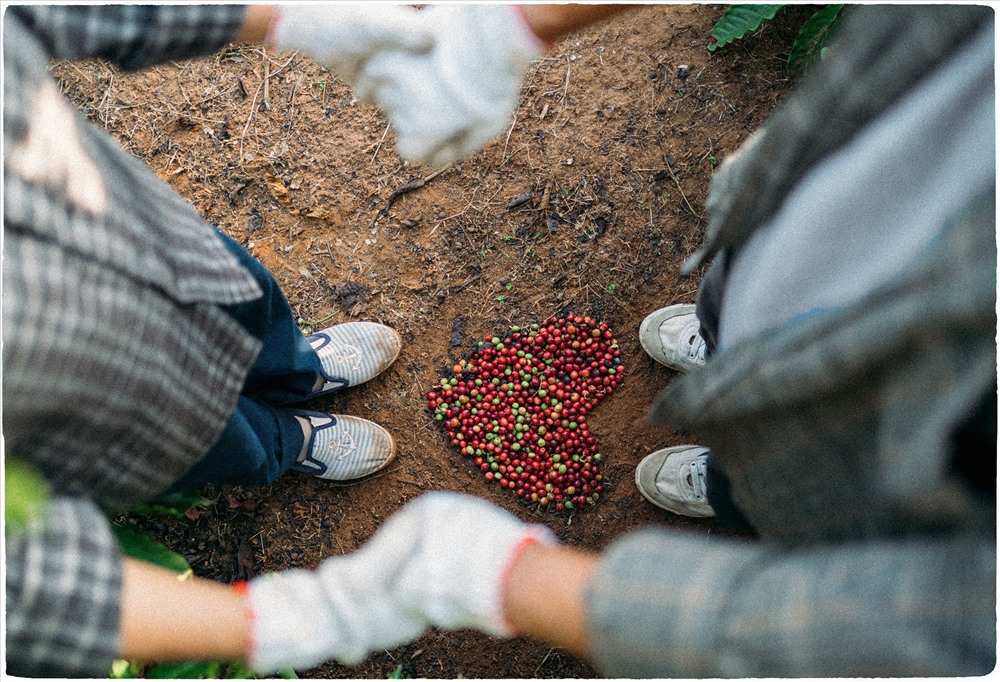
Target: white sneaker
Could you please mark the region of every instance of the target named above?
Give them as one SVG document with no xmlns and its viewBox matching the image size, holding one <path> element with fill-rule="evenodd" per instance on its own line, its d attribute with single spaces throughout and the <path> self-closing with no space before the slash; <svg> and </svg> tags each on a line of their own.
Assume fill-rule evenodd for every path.
<svg viewBox="0 0 1000 682">
<path fill-rule="evenodd" d="M 647 316 L 639 327 L 639 340 L 645 351 L 655 360 L 661 364 L 679 371 L 685 371 L 705 365 L 706 345 L 700 334 L 700 324 L 695 313 L 695 305 L 679 304 L 660 309 Z"/>
<path fill-rule="evenodd" d="M 708 448 L 691 445 L 681 445 L 657 451 L 645 457 L 636 468 L 636 483 L 642 495 L 653 504 L 676 514 L 693 517 L 714 517 L 715 513 L 707 499 L 706 477 Z"/>
<path fill-rule="evenodd" d="M 295 415 L 307 420 L 311 426 L 304 460 L 293 465 L 292 469 L 325 479 L 343 481 L 367 476 L 383 468 L 391 462 L 395 455 L 395 445 L 392 437 L 384 428 L 373 422 L 358 417 L 327 414 L 302 410 L 292 410 Z"/>
<path fill-rule="evenodd" d="M 309 395 L 310 399 L 364 383 L 379 375 L 393 363 L 400 353 L 402 342 L 400 335 L 390 327 L 372 322 L 351 322 L 333 326 L 311 335 L 306 338 L 319 357 L 322 367 L 323 384 Z"/>
</svg>

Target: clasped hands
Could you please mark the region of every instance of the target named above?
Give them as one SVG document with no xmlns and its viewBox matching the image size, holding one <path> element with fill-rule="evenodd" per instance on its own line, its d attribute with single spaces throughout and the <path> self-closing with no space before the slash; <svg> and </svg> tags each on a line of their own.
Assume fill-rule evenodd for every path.
<svg viewBox="0 0 1000 682">
<path fill-rule="evenodd" d="M 542 56 L 544 46 L 527 25 L 519 9 L 510 5 L 434 5 L 421 10 L 402 5 L 379 3 L 325 5 L 281 5 L 267 39 L 274 48 L 302 50 L 351 85 L 356 96 L 378 106 L 388 118 L 397 136 L 397 149 L 404 159 L 439 167 L 475 152 L 507 128 L 516 108 L 525 71 L 532 61 Z"/>
<path fill-rule="evenodd" d="M 304 668 L 332 658 L 347 664 L 360 662 L 373 650 L 392 648 L 417 638 L 429 627 L 475 628 L 494 636 L 512 635 L 502 613 L 502 583 L 519 548 L 530 542 L 556 543 L 551 532 L 543 526 L 531 526 L 482 500 L 449 493 L 432 493 L 415 500 L 387 521 L 367 545 L 353 554 L 326 559 L 315 571 L 292 570 L 257 578 L 249 586 L 248 603 L 252 616 L 251 664 L 263 673 L 286 667 Z M 506 5 L 440 5 L 418 10 L 403 5 L 371 4 L 281 5 L 267 36 L 273 48 L 302 51 L 344 79 L 361 99 L 377 105 L 391 121 L 401 157 L 438 167 L 476 152 L 506 128 L 517 105 L 524 73 L 543 48 L 516 8 Z"/>
<path fill-rule="evenodd" d="M 430 626 L 449 629 L 474 628 L 492 636 L 505 637 L 514 635 L 503 614 L 503 590 L 507 574 L 522 548 L 534 542 L 555 546 L 555 537 L 546 526 L 528 524 L 479 498 L 447 492 L 435 492 L 422 495 L 392 516 L 358 552 L 326 559 L 314 570 L 289 570 L 256 578 L 249 583 L 247 598 L 251 616 L 250 664 L 263 674 L 287 667 L 303 669 L 333 658 L 346 665 L 360 662 L 372 651 L 393 648 L 416 639 Z"/>
</svg>

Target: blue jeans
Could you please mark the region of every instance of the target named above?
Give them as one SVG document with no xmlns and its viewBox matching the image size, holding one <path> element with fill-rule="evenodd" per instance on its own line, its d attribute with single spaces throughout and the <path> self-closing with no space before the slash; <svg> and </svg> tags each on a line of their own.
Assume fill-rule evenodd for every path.
<svg viewBox="0 0 1000 682">
<path fill-rule="evenodd" d="M 222 307 L 227 313 L 264 345 L 249 373 L 235 410 L 218 441 L 201 460 L 166 492 L 176 492 L 199 487 L 207 483 L 226 483 L 244 485 L 262 485 L 272 482 L 294 465 L 304 444 L 304 436 L 299 421 L 282 405 L 301 401 L 309 396 L 320 375 L 320 361 L 297 325 L 288 302 L 274 278 L 263 265 L 227 235 L 219 232 L 221 240 L 255 278 L 263 291 L 263 296 L 252 301 Z"/>
<path fill-rule="evenodd" d="M 715 257 L 699 286 L 696 301 L 696 313 L 700 326 L 699 332 L 706 344 L 707 357 L 717 348 L 719 320 L 723 301 L 724 282 L 728 274 L 728 254 L 724 250 Z M 754 530 L 752 525 L 741 510 L 732 499 L 729 479 L 719 466 L 711 451 L 706 458 L 706 497 L 718 521 L 732 528 L 747 531 Z"/>
</svg>

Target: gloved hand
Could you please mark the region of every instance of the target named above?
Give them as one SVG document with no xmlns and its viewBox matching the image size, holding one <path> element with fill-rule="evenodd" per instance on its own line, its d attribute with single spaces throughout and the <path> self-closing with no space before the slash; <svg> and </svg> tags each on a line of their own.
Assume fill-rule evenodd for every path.
<svg viewBox="0 0 1000 682">
<path fill-rule="evenodd" d="M 376 55 L 387 52 L 405 54 L 407 59 L 428 54 L 435 39 L 423 22 L 417 20 L 418 11 L 411 7 L 387 3 L 364 3 L 315 5 L 288 3 L 274 6 L 274 15 L 265 41 L 268 46 L 278 50 L 297 50 L 305 53 L 347 82 L 354 86 L 365 63 Z"/>
<path fill-rule="evenodd" d="M 311 667 L 332 658 L 349 665 L 361 662 L 371 651 L 392 648 L 416 639 L 429 626 L 426 618 L 398 603 L 393 590 L 393 574 L 358 553 L 329 558 L 313 571 L 294 569 L 266 575 L 251 580 L 247 588 L 248 605 L 251 615 L 251 649 L 248 662 L 257 672 L 270 673 L 286 667 L 301 669 Z"/>
<path fill-rule="evenodd" d="M 529 28 L 517 6 L 499 4 L 433 5 L 418 12 L 419 20 L 434 36 L 434 48 L 429 54 L 420 56 L 399 51 L 379 53 L 366 62 L 354 92 L 361 98 L 376 103 L 388 117 L 397 135 L 397 149 L 403 158 L 435 166 L 443 165 L 476 152 L 508 127 L 518 103 L 525 72 L 530 64 L 544 54 L 545 45 Z"/>
<path fill-rule="evenodd" d="M 359 552 L 325 560 L 315 571 L 293 570 L 256 578 L 248 584 L 249 604 L 252 615 L 252 641 L 251 665 L 261 672 L 272 672 L 283 667 L 304 668 L 332 658 L 346 664 L 358 663 L 371 651 L 394 647 L 417 638 L 430 625 L 446 628 L 472 627 L 495 636 L 513 635 L 502 614 L 502 592 L 507 572 L 522 547 L 532 542 L 556 543 L 553 533 L 544 526 L 527 524 L 482 499 L 452 493 L 434 492 L 419 497 L 390 518 Z"/>
<path fill-rule="evenodd" d="M 394 564 L 393 592 L 397 603 L 426 617 L 431 625 L 447 629 L 474 628 L 492 636 L 506 637 L 514 635 L 503 614 L 503 591 L 509 570 L 523 547 L 534 542 L 550 545 L 558 544 L 554 534 L 546 526 L 526 524 L 508 512 L 480 498 L 447 492 L 432 492 L 417 498 L 388 520 L 361 552 L 370 564 Z"/>
</svg>

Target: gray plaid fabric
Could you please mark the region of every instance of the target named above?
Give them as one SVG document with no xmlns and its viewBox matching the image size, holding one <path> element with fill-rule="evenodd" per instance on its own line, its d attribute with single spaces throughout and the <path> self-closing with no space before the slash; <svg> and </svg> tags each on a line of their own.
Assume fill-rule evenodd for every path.
<svg viewBox="0 0 1000 682">
<path fill-rule="evenodd" d="M 894 103 L 917 82 L 949 56 L 954 47 L 975 33 L 992 14 L 991 8 L 957 5 L 913 6 L 860 7 L 844 21 L 836 59 L 825 60 L 761 130 L 715 176 L 705 207 L 710 215 L 704 244 L 683 266 L 687 273 L 724 248 L 738 248 L 754 229 L 770 217 L 791 188 L 811 166 L 852 139 L 856 131 Z"/>
<path fill-rule="evenodd" d="M 46 69 L 50 58 L 103 56 L 130 68 L 218 49 L 234 34 L 244 13 L 240 6 L 20 6 L 7 9 L 3 25 L 4 75 L 3 425 L 7 457 L 22 457 L 42 469 L 57 498 L 45 533 L 7 534 L 7 666 L 12 674 L 106 676 L 117 650 L 120 556 L 98 508 L 118 511 L 161 493 L 209 450 L 227 422 L 260 345 L 218 307 L 259 297 L 259 287 L 224 248 L 213 227 L 144 165 L 120 149 L 111 137 L 86 122 L 61 96 Z"/>
<path fill-rule="evenodd" d="M 662 678 L 801 677 L 945 677 L 988 674 L 994 666 L 996 614 L 993 601 L 983 592 L 983 577 L 995 569 L 995 548 L 972 536 L 846 544 L 833 551 L 821 546 L 782 550 L 768 543 L 748 543 L 717 537 L 710 542 L 691 533 L 647 529 L 617 542 L 603 557 L 601 568 L 590 584 L 587 600 L 592 652 L 602 671 L 612 677 Z"/>
<path fill-rule="evenodd" d="M 874 537 L 913 531 L 918 525 L 938 526 L 978 515 L 976 496 L 952 479 L 953 438 L 963 422 L 996 387 L 996 353 L 994 197 L 992 191 L 964 211 L 902 277 L 867 298 L 867 304 L 820 314 L 759 336 L 712 358 L 703 371 L 693 372 L 672 383 L 658 399 L 653 412 L 662 420 L 697 433 L 702 444 L 709 447 L 731 482 L 733 498 L 762 536 L 788 544 Z"/>
<path fill-rule="evenodd" d="M 731 483 L 733 499 L 760 533 L 760 542 L 700 537 L 678 531 L 650 530 L 627 536 L 610 547 L 586 595 L 593 656 L 605 674 L 630 677 L 911 676 L 985 675 L 994 668 L 996 651 L 995 480 L 967 480 L 955 463 L 988 472 L 995 456 L 996 334 L 995 191 L 989 190 L 943 226 L 939 238 L 899 276 L 852 307 L 815 314 L 727 349 L 701 368 L 674 379 L 653 405 L 653 419 L 691 432 L 710 449 Z M 898 97 L 897 77 L 909 83 L 992 19 L 985 8 L 925 6 L 906 8 L 859 7 L 841 33 L 836 65 L 820 67 L 713 185 L 708 254 L 719 248 L 738 249 L 806 169 L 795 158 L 800 144 L 812 164 L 834 151 L 879 110 L 859 114 L 854 91 L 897 93 L 878 98 L 884 108 Z M 970 426 L 982 427 L 987 443 L 957 445 L 956 436 Z M 870 63 L 873 51 L 906 64 Z M 744 204 L 758 196 L 764 207 Z"/>
<path fill-rule="evenodd" d="M 111 657 L 118 649 L 118 593 L 121 582 L 121 564 L 102 559 L 117 553 L 117 545 L 103 514 L 91 501 L 63 498 L 53 503 L 46 519 L 28 533 L 7 535 L 6 596 L 8 606 L 6 636 L 9 673 L 49 677 L 78 677 L 82 672 L 101 677 L 109 675 Z"/>
<path fill-rule="evenodd" d="M 7 11 L 23 22 L 27 28 L 41 40 L 46 53 L 59 58 L 70 59 L 98 57 L 112 61 L 123 68 L 132 70 L 174 59 L 190 58 L 211 53 L 225 46 L 235 35 L 242 22 L 245 10 L 241 5 L 165 5 L 11 6 Z"/>
</svg>

